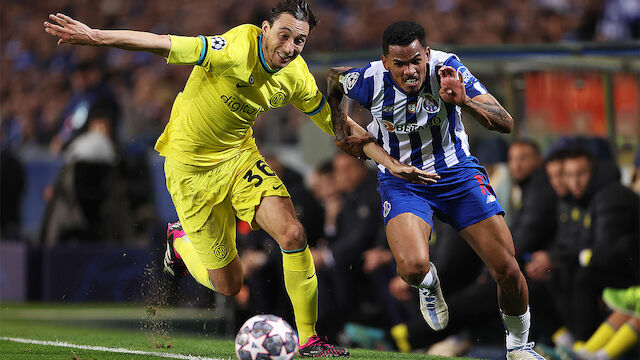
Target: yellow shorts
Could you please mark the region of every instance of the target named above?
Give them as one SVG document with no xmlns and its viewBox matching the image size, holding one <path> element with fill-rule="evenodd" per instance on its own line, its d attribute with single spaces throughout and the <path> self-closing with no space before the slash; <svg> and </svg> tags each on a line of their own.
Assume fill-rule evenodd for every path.
<svg viewBox="0 0 640 360">
<path fill-rule="evenodd" d="M 238 156 L 211 167 L 199 167 L 185 164 L 167 158 L 165 162 L 165 171 L 167 186 L 183 228 L 192 243 L 206 269 L 219 269 L 230 263 L 237 254 L 236 243 L 236 217 L 249 223 L 254 230 L 259 228 L 254 219 L 256 208 L 264 197 L 271 196 L 290 197 L 286 187 L 266 162 L 255 146 L 241 152 Z"/>
</svg>

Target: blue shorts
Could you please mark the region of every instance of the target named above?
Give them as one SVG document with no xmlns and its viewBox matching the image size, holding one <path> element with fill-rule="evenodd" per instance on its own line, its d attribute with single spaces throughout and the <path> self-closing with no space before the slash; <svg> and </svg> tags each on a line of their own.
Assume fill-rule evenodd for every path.
<svg viewBox="0 0 640 360">
<path fill-rule="evenodd" d="M 385 227 L 389 220 L 402 213 L 411 213 L 421 218 L 433 228 L 433 214 L 443 221 L 447 222 L 457 231 L 497 214 L 504 215 L 504 210 L 498 202 L 494 191 L 489 182 L 486 172 L 475 157 L 469 156 L 462 162 L 439 173 L 441 177 L 436 184 L 424 185 L 414 184 L 394 176 L 389 173 L 378 172 L 378 191 L 381 198 Z"/>
</svg>

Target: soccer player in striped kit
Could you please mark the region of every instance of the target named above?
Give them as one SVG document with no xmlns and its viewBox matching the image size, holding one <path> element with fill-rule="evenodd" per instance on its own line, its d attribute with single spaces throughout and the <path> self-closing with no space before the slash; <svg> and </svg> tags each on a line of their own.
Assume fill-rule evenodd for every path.
<svg viewBox="0 0 640 360">
<path fill-rule="evenodd" d="M 406 282 L 418 288 L 422 315 L 433 330 L 443 330 L 448 324 L 449 315 L 435 267 L 430 261 L 428 245 L 434 214 L 454 227 L 484 261 L 498 285 L 498 301 L 506 333 L 507 359 L 543 359 L 533 349 L 533 343 L 528 343 L 530 317 L 527 284 L 515 259 L 513 240 L 503 216 L 504 211 L 498 202 L 484 169 L 470 153 L 468 141 L 461 118 L 462 109 L 470 114 L 487 129 L 509 134 L 513 125 L 512 117 L 460 61 L 456 55 L 430 49 L 426 43 L 424 29 L 417 23 L 401 21 L 387 27 L 383 35 L 381 60 L 372 62 L 363 68 L 332 68 L 328 76 L 328 101 L 331 107 L 337 140 L 347 135 L 366 137 L 370 136 L 394 158 L 430 173 L 436 172 L 440 177 L 437 183 L 424 185 L 414 184 L 390 175 L 385 166 L 379 165 L 378 188 L 383 204 L 383 213 L 389 245 L 397 262 L 397 271 Z M 365 131 L 346 117 L 340 105 L 343 95 L 355 100 L 371 112 L 373 119 Z M 353 150 L 343 146 L 346 152 Z"/>
</svg>

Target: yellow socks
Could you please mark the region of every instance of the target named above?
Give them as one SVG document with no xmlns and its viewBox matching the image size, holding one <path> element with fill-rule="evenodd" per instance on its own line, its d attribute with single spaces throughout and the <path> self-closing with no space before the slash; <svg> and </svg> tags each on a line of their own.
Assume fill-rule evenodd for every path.
<svg viewBox="0 0 640 360">
<path fill-rule="evenodd" d="M 599 327 L 589 339 L 586 343 L 583 348 L 589 352 L 594 353 L 601 349 L 608 342 L 611 337 L 615 334 L 616 330 L 612 325 L 607 322 L 603 322 Z"/>
<path fill-rule="evenodd" d="M 207 269 L 201 262 L 189 238 L 186 235 L 174 240 L 174 248 L 184 262 L 190 274 L 194 277 L 197 282 L 210 289 L 216 291 L 209 278 Z"/>
<path fill-rule="evenodd" d="M 626 323 L 620 327 L 620 328 L 607 343 L 602 350 L 609 356 L 610 359 L 615 359 L 619 357 L 632 347 L 638 340 L 638 334 L 634 328 L 627 323 Z"/>
<path fill-rule="evenodd" d="M 318 316 L 318 286 L 313 259 L 310 250 L 305 246 L 304 250 L 291 252 L 282 251 L 285 286 L 293 307 L 296 325 L 298 332 L 300 344 L 305 344 L 309 338 L 315 334 L 315 326 Z"/>
<path fill-rule="evenodd" d="M 409 340 L 409 336 L 408 327 L 404 323 L 393 326 L 390 330 L 391 335 L 394 340 L 399 351 L 403 353 L 407 353 L 411 352 L 411 346 Z"/>
</svg>

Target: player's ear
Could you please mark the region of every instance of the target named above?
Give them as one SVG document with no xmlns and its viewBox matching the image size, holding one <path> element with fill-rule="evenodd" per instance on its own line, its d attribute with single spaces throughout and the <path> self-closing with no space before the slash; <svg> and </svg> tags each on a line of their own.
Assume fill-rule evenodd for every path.
<svg viewBox="0 0 640 360">
<path fill-rule="evenodd" d="M 383 54 L 381 57 L 382 62 L 385 69 L 388 70 L 389 70 L 389 67 L 387 63 L 387 57 Z"/>
<path fill-rule="evenodd" d="M 428 45 L 425 51 L 426 57 L 426 62 L 429 63 L 430 55 L 430 49 Z"/>
<path fill-rule="evenodd" d="M 263 34 L 267 32 L 270 28 L 270 26 L 269 22 L 265 20 L 264 22 L 263 20 L 262 26 L 262 30 Z"/>
</svg>

